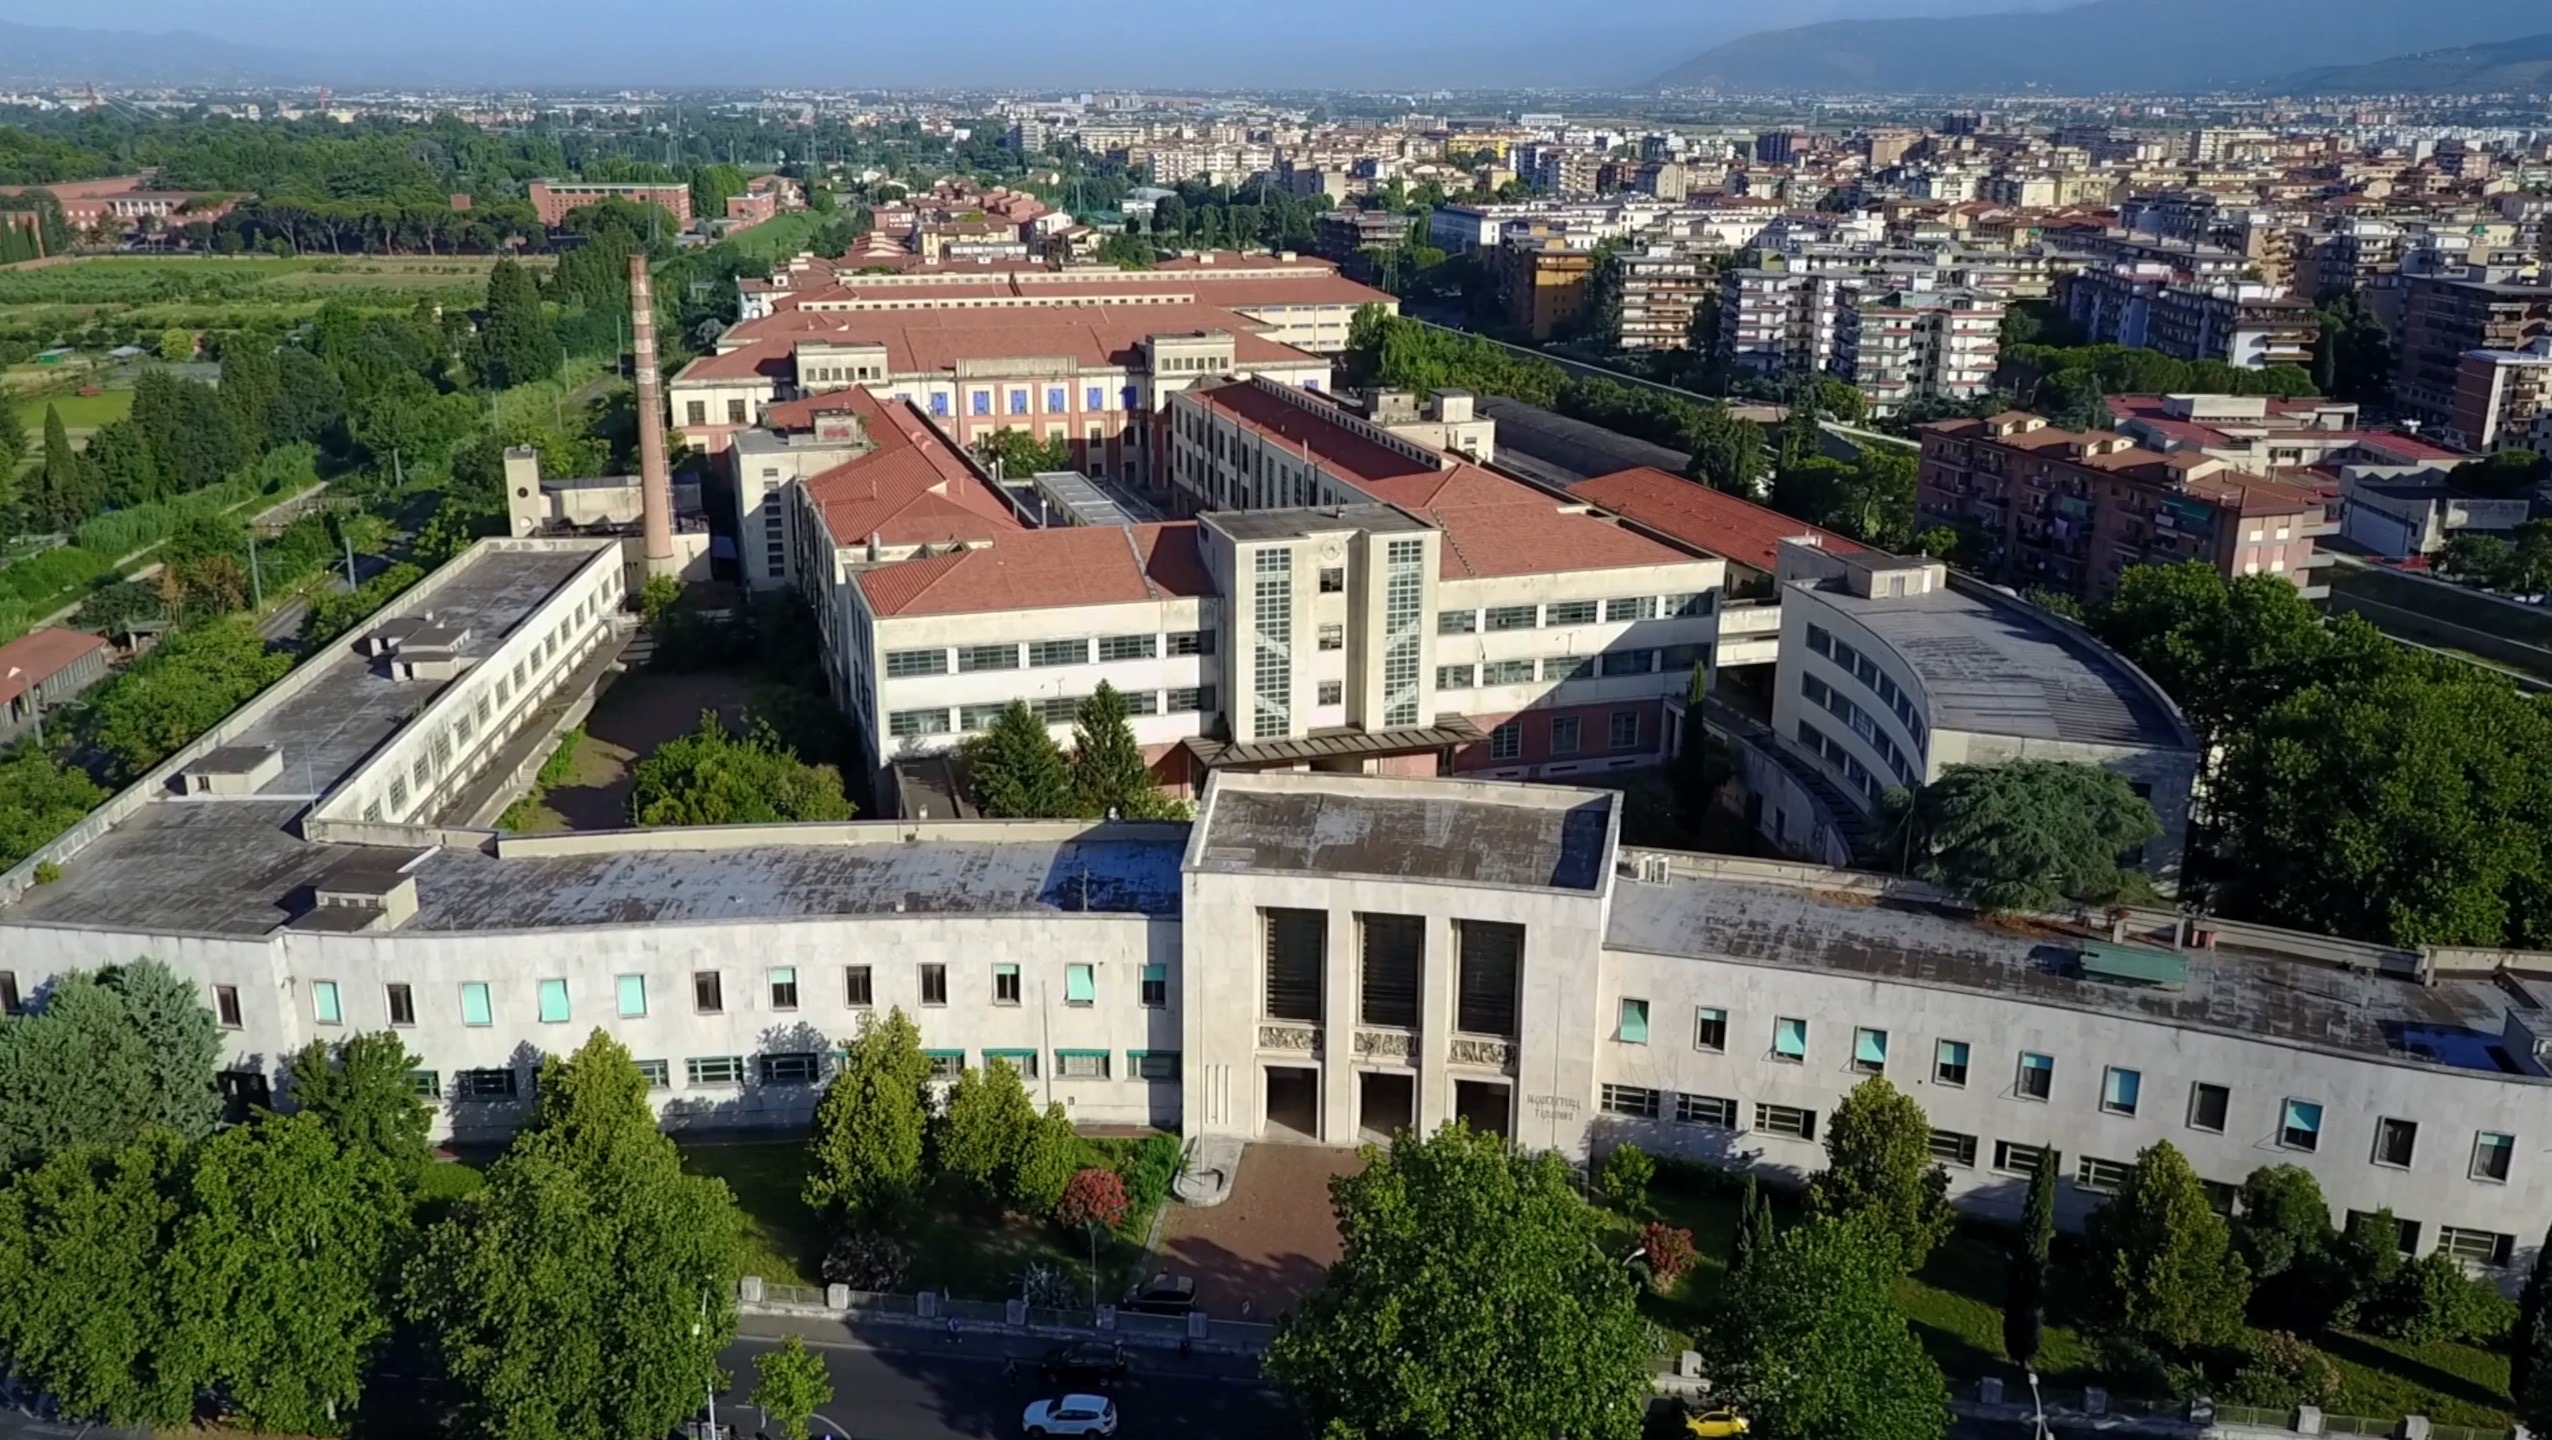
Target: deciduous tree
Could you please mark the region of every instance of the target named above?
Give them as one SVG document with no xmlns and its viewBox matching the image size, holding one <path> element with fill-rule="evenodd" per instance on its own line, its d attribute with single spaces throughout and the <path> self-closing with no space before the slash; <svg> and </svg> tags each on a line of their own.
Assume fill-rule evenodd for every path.
<svg viewBox="0 0 2552 1440">
<path fill-rule="evenodd" d="M 703 712 L 698 730 L 662 745 L 636 767 L 631 798 L 631 816 L 640 826 L 682 826 L 846 820 L 854 813 L 835 767 L 803 763 L 763 725 L 741 738 L 728 731 L 714 712 Z"/>
<path fill-rule="evenodd" d="M 1723 1300 L 1708 1349 L 1717 1386 L 1752 1420 L 1753 1433 L 1778 1440 L 1848 1435 L 1876 1440 L 1938 1440 L 1949 1422 L 1947 1384 L 1893 1303 L 1892 1288 L 1899 1277 L 1897 1241 L 1864 1217 L 1817 1216 L 1791 1228 L 1753 1258 Z"/>
<path fill-rule="evenodd" d="M 821 1100 L 808 1143 L 807 1172 L 802 1194 L 807 1205 L 841 1219 L 879 1219 L 908 1199 L 921 1182 L 929 1099 L 930 1062 L 921 1049 L 918 1030 L 897 1006 L 880 1018 L 873 1012 L 864 1015 L 837 1074 Z"/>
<path fill-rule="evenodd" d="M 1947 1173 L 1931 1156 L 1929 1121 L 1920 1103 L 1880 1075 L 1861 1081 L 1833 1110 L 1824 1136 L 1829 1166 L 1810 1178 L 1809 1200 L 1815 1212 L 1837 1216 L 1864 1215 L 1871 1220 L 1870 1232 L 1895 1244 L 1901 1270 L 1915 1271 L 1952 1229 L 1953 1217 L 1946 1201 Z"/>
<path fill-rule="evenodd" d="M 801 1337 L 791 1335 L 778 1347 L 755 1356 L 756 1381 L 751 1400 L 787 1440 L 808 1440 L 810 1419 L 833 1399 L 834 1391 L 823 1359 L 809 1350 Z"/>
<path fill-rule="evenodd" d="M 412 1186 L 432 1159 L 430 1136 L 434 1115 L 433 1104 L 418 1094 L 410 1075 L 421 1064 L 393 1031 L 356 1034 L 333 1046 L 316 1040 L 296 1055 L 289 1066 L 291 1099 L 297 1111 L 312 1116 L 346 1150 L 378 1161 L 402 1187 Z"/>
<path fill-rule="evenodd" d="M 2140 1153 L 2119 1190 L 2093 1213 L 2085 1229 L 2091 1258 L 2087 1277 L 2099 1322 L 2109 1331 L 2171 1355 L 2227 1342 L 2240 1333 L 2251 1282 L 2249 1269 L 2232 1249 L 2228 1227 L 2210 1206 L 2194 1170 L 2170 1142 L 2160 1140 Z"/>
<path fill-rule="evenodd" d="M 67 1414 L 96 1417 L 112 1425 L 174 1427 L 190 1421 L 206 1372 L 182 1369 L 165 1354 L 169 1323 L 162 1259 L 178 1215 L 177 1192 L 185 1147 L 174 1135 L 155 1130 L 114 1146 L 81 1144 L 54 1151 L 39 1167 L 19 1173 L 0 1194 L 0 1349 L 18 1383 L 54 1398 Z M 0 1035 L 28 1022 L 0 1023 Z"/>
<path fill-rule="evenodd" d="M 1457 1123 L 1425 1138 L 1406 1130 L 1361 1173 L 1332 1181 L 1331 1191 L 1344 1242 L 1344 1256 L 1302 1306 L 1282 1320 L 1266 1361 L 1268 1371 L 1324 1436 L 1571 1437 L 1581 1440 L 1629 1440 L 1638 1434 L 1649 1391 L 1653 1347 L 1628 1274 L 1601 1251 L 1563 1163 L 1555 1154 L 1529 1155 Z"/>
<path fill-rule="evenodd" d="M 980 1068 L 966 1067 L 948 1091 L 936 1128 L 935 1158 L 939 1168 L 987 1196 L 1008 1195 L 1013 1175 L 1039 1116 L 1016 1070 L 1008 1061 L 994 1058 Z"/>
<path fill-rule="evenodd" d="M 1054 1102 L 1031 1124 L 1020 1144 L 1010 1178 L 1010 1201 L 1023 1214 L 1040 1218 L 1050 1217 L 1076 1174 L 1085 1166 L 1091 1152 L 1075 1131 L 1060 1102 Z"/>
</svg>

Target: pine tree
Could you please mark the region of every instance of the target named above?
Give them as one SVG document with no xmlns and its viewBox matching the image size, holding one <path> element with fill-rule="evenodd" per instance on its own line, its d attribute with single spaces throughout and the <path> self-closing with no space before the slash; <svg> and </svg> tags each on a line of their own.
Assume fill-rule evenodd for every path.
<svg viewBox="0 0 2552 1440">
<path fill-rule="evenodd" d="M 499 259 L 491 269 L 486 303 L 487 319 L 481 338 L 481 379 L 490 389 L 500 389 L 551 377 L 563 361 L 563 351 L 532 278 L 513 259 Z"/>
<path fill-rule="evenodd" d="M 973 797 L 985 816 L 996 818 L 1070 818 L 1079 814 L 1070 768 L 1046 727 L 1023 702 L 1014 700 L 991 727 L 971 739 L 964 749 Z"/>
<path fill-rule="evenodd" d="M 1073 785 L 1082 813 L 1093 818 L 1149 819 L 1176 818 L 1181 807 L 1156 785 L 1130 727 L 1130 713 L 1123 695 L 1103 679 L 1093 694 L 1082 702 L 1076 714 L 1071 762 Z"/>
</svg>

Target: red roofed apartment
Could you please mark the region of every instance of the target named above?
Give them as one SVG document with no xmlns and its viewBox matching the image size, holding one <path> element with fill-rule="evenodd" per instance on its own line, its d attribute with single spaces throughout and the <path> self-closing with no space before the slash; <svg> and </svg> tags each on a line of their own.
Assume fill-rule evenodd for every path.
<svg viewBox="0 0 2552 1440">
<path fill-rule="evenodd" d="M 2260 573 L 2282 574 L 2313 597 L 2324 591 L 2312 583 L 2316 537 L 2336 531 L 2325 498 L 2316 487 L 2249 475 L 2210 453 L 2197 436 L 2172 453 L 2142 447 L 2129 432 L 2069 433 L 2026 411 L 1924 426 L 1917 503 L 1920 523 L 1944 522 L 1981 538 L 1989 549 L 1978 569 L 1989 578 L 2013 585 L 2044 586 L 2087 600 L 2109 595 L 2125 566 L 2202 559 L 2228 577 Z"/>
<path fill-rule="evenodd" d="M 99 635 L 45 626 L 0 646 L 0 746 L 37 729 L 44 711 L 63 704 L 107 676 L 112 647 Z"/>
<path fill-rule="evenodd" d="M 623 183 L 550 180 L 533 180 L 527 185 L 527 196 L 544 226 L 554 229 L 564 224 L 566 217 L 574 210 L 609 199 L 619 199 L 635 204 L 652 204 L 669 212 L 683 229 L 689 229 L 694 221 L 690 185 L 679 182 L 631 182 Z"/>
</svg>

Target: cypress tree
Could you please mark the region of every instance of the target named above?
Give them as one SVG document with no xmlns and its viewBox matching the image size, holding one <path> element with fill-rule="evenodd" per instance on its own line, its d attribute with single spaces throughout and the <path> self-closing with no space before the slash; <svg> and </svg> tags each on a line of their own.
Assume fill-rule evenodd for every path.
<svg viewBox="0 0 2552 1440">
<path fill-rule="evenodd" d="M 2543 1349 L 2552 1346 L 2552 1333 L 2545 1325 L 2547 1301 L 2552 1301 L 2552 1230 L 2548 1230 L 2536 1254 L 2519 1297 L 2517 1319 L 2510 1335 L 2510 1395 L 2521 1407 L 2526 1403 L 2531 1385 L 2539 1373 L 2552 1379 L 2552 1368 L 2545 1367 Z"/>
<path fill-rule="evenodd" d="M 501 259 L 491 268 L 486 302 L 487 318 L 481 341 L 481 379 L 489 388 L 500 389 L 551 377 L 563 361 L 563 349 L 545 311 L 536 284 L 520 265 L 510 259 Z"/>
<path fill-rule="evenodd" d="M 44 431 L 43 462 L 28 507 L 36 522 L 47 529 L 69 530 L 96 511 L 101 497 L 94 493 L 98 487 L 84 458 L 72 448 L 65 426 L 55 406 L 47 404 Z"/>
<path fill-rule="evenodd" d="M 1070 768 L 1047 728 L 1022 701 L 1014 700 L 992 726 L 967 742 L 964 752 L 973 798 L 986 816 L 996 818 L 1072 818 L 1079 813 Z"/>
<path fill-rule="evenodd" d="M 1758 1181 L 1750 1172 L 1744 1180 L 1739 1209 L 1731 1239 L 1731 1246 L 1726 1268 L 1728 1282 L 1733 1283 L 1742 1274 L 1753 1253 L 1754 1217 L 1760 1200 Z"/>
<path fill-rule="evenodd" d="M 2006 1353 L 2016 1364 L 2029 1366 L 2041 1345 L 2046 1282 L 2055 1231 L 2055 1180 L 2062 1166 L 2059 1153 L 2049 1149 L 2032 1176 L 2009 1260 L 2002 1336 Z"/>
<path fill-rule="evenodd" d="M 1077 709 L 1071 765 L 1074 788 L 1083 814 L 1095 818 L 1152 819 L 1174 817 L 1179 807 L 1155 784 L 1130 726 L 1129 710 L 1122 694 L 1105 680 Z"/>
</svg>

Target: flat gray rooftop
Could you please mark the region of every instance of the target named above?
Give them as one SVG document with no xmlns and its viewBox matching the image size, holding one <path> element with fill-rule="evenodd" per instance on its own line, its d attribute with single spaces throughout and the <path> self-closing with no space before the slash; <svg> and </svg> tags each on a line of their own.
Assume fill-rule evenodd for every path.
<svg viewBox="0 0 2552 1440">
<path fill-rule="evenodd" d="M 1380 504 L 1355 504 L 1335 507 L 1291 507 L 1248 510 L 1216 510 L 1203 517 L 1208 524 L 1239 542 L 1257 542 L 1296 538 L 1312 534 L 1354 529 L 1374 532 L 1417 533 L 1433 527 L 1392 506 Z"/>
<path fill-rule="evenodd" d="M 473 851 L 439 849 L 414 868 L 419 910 L 401 931 L 484 931 L 882 914 L 990 914 L 1082 911 L 1173 915 L 1178 911 L 1181 846 L 1177 841 L 986 841 L 958 843 L 769 846 L 717 851 L 663 851 L 556 858 L 498 858 Z M 0 921 L 224 935 L 262 935 L 310 903 L 309 887 L 339 868 L 412 852 L 303 842 L 287 831 L 299 801 L 171 800 L 150 806 L 68 862 L 60 882 L 31 889 Z"/>
<path fill-rule="evenodd" d="M 352 647 L 373 628 L 367 625 L 347 634 L 303 667 L 316 672 L 310 683 L 224 747 L 272 746 L 280 752 L 282 770 L 259 794 L 315 796 L 340 779 L 424 707 L 449 680 L 395 680 Z M 470 658 L 493 652 L 523 617 L 590 559 L 594 549 L 583 547 L 570 550 L 477 549 L 454 563 L 462 568 L 440 581 L 429 602 L 434 627 L 469 632 L 457 653 Z"/>
<path fill-rule="evenodd" d="M 1903 597 L 1861 597 L 1831 581 L 1816 587 L 1817 596 L 1852 617 L 1894 648 L 1915 671 L 1930 695 L 1932 728 L 2048 740 L 2171 748 L 2185 743 L 2167 711 L 2131 671 L 2015 604 L 2000 606 L 1950 588 Z"/>
<path fill-rule="evenodd" d="M 1895 902 L 1853 903 L 1775 884 L 1680 876 L 1664 884 L 1617 884 L 1605 940 L 1607 948 L 1655 955 L 1715 959 L 1898 981 L 2359 1053 L 2514 1074 L 2497 1049 L 2512 998 L 2486 982 L 2446 981 L 2433 985 L 2229 949 L 2191 955 L 2187 986 L 2178 990 L 2145 989 L 2086 980 L 2073 971 L 2076 940 L 2030 938 L 1997 931 L 1945 912 Z"/>
<path fill-rule="evenodd" d="M 1203 819 L 1206 829 L 1198 848 L 1200 869 L 1223 872 L 1272 871 L 1451 881 L 1510 887 L 1594 891 L 1602 884 L 1611 801 L 1596 797 L 1573 804 L 1529 804 L 1460 798 L 1463 790 L 1448 785 L 1442 796 L 1291 789 L 1246 789 L 1235 786 L 1218 789 Z"/>
</svg>

